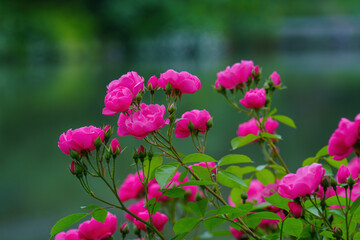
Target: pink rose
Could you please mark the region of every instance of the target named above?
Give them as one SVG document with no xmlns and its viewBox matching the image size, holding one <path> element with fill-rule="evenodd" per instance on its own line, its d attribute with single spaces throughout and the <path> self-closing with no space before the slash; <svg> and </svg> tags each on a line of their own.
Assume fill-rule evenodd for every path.
<svg viewBox="0 0 360 240">
<path fill-rule="evenodd" d="M 321 166 L 323 165 L 316 163 L 298 169 L 295 175 L 291 173 L 286 175 L 285 175 L 279 184 L 278 191 L 279 195 L 286 198 L 293 199 L 304 196 L 313 194 L 319 186 L 325 173 L 325 169 Z"/>
<path fill-rule="evenodd" d="M 174 91 L 175 90 L 179 90 L 182 94 L 189 93 L 189 94 L 194 93 L 198 90 L 201 89 L 201 83 L 199 79 L 196 76 L 189 73 L 185 71 L 183 71 L 179 73 L 171 69 L 169 70 L 168 70 L 164 73 L 160 74 L 160 78 L 158 80 L 158 86 L 161 88 L 165 89 L 167 84 L 170 83 Z"/>
<path fill-rule="evenodd" d="M 158 86 L 158 80 L 156 76 L 155 75 L 151 77 L 150 78 L 147 84 L 147 88 L 151 91 L 156 90 Z"/>
<path fill-rule="evenodd" d="M 353 179 L 357 179 L 359 177 L 360 171 L 360 158 L 356 157 L 357 158 L 352 159 L 348 165 L 349 166 L 347 166 L 350 172 Z"/>
<path fill-rule="evenodd" d="M 164 195 L 162 195 L 161 191 L 158 191 L 162 189 L 158 183 L 155 183 L 150 186 L 149 185 L 148 192 L 148 198 L 150 199 L 154 198 L 157 200 L 155 201 L 164 202 L 170 199 L 170 198 Z"/>
<path fill-rule="evenodd" d="M 139 178 L 138 173 L 134 173 L 136 174 L 129 174 L 126 178 L 123 183 L 120 187 L 118 191 L 118 194 L 121 200 L 122 201 L 126 201 L 128 200 L 137 198 L 143 191 L 144 189 L 144 187 L 142 183 Z M 142 180 L 143 180 L 142 171 L 139 171 L 139 174 Z"/>
<path fill-rule="evenodd" d="M 194 127 L 194 131 L 199 131 L 199 132 L 204 134 L 206 132 L 207 128 L 207 124 L 206 124 L 211 118 L 211 117 L 207 110 L 191 110 L 193 111 L 186 112 L 181 116 L 181 120 L 179 120 L 176 124 L 176 128 L 174 132 L 175 133 L 175 137 L 181 138 L 185 138 L 190 136 L 191 134 L 188 125 L 190 121 L 193 123 Z"/>
<path fill-rule="evenodd" d="M 338 170 L 337 175 L 337 181 L 339 184 L 343 184 L 347 182 L 347 178 L 350 176 L 350 172 L 348 168 L 345 166 L 343 165 L 342 164 Z"/>
<path fill-rule="evenodd" d="M 55 236 L 55 240 L 80 240 L 79 236 L 79 232 L 78 229 L 71 229 L 66 232 L 61 232 L 59 233 Z"/>
<path fill-rule="evenodd" d="M 276 86 L 280 85 L 281 81 L 280 76 L 275 70 L 270 76 L 270 79 L 273 81 L 274 85 L 275 86 Z"/>
<path fill-rule="evenodd" d="M 115 138 L 111 141 L 110 145 L 110 149 L 112 153 L 113 154 L 115 154 L 118 150 L 119 154 L 121 152 L 121 148 L 119 143 L 117 139 Z"/>
<path fill-rule="evenodd" d="M 214 162 L 199 162 L 201 163 L 194 164 L 188 167 L 190 167 L 190 170 L 192 166 L 200 166 L 205 168 L 209 167 L 210 169 L 213 168 L 211 171 L 212 173 L 216 174 L 217 169 L 216 168 L 216 163 Z"/>
<path fill-rule="evenodd" d="M 247 92 L 246 93 L 243 99 L 240 100 L 240 103 L 246 108 L 250 108 L 248 109 L 255 108 L 260 108 L 264 106 L 266 101 L 266 93 L 265 89 L 261 88 L 263 89 L 254 88 L 256 89 L 251 89 Z"/>
<path fill-rule="evenodd" d="M 163 230 L 165 225 L 168 221 L 168 217 L 166 215 L 159 212 L 157 212 L 153 215 L 152 216 L 152 221 L 155 227 L 158 231 L 162 231 Z M 140 212 L 138 215 L 138 217 L 148 222 L 149 222 L 149 213 L 146 209 L 146 211 Z M 146 228 L 145 224 L 135 219 L 134 219 L 133 223 L 137 226 L 136 227 L 145 232 L 146 232 Z"/>
<path fill-rule="evenodd" d="M 218 73 L 217 74 L 217 79 L 215 83 L 216 89 L 220 85 L 224 87 L 224 88 L 231 89 L 235 88 L 237 85 L 242 84 L 246 82 L 251 78 L 253 78 L 252 74 L 253 70 L 256 75 L 259 71 L 259 67 L 254 65 L 253 61 L 250 61 L 242 60 L 241 63 L 235 63 L 232 67 L 228 66 L 225 70 Z"/>
<path fill-rule="evenodd" d="M 145 138 L 149 134 L 154 131 L 158 130 L 165 126 L 167 122 L 164 118 L 165 113 L 166 109 L 164 105 L 153 104 L 147 105 L 145 103 L 141 103 L 139 111 L 133 112 L 129 115 L 124 115 L 126 114 L 121 113 L 118 121 L 118 136 L 126 136 L 131 135 L 138 139 Z"/>
<path fill-rule="evenodd" d="M 117 217 L 109 212 L 108 213 L 106 219 L 104 223 L 102 223 L 92 218 L 91 220 L 83 222 L 83 223 L 79 225 L 79 235 L 81 239 L 101 240 L 104 239 L 108 238 L 114 234 L 116 232 L 117 228 Z"/>
<path fill-rule="evenodd" d="M 144 86 L 144 78 L 138 75 L 136 72 L 132 71 L 133 72 L 128 72 L 127 74 L 123 75 L 117 80 L 113 80 L 107 87 L 107 93 L 108 93 L 120 87 L 120 86 L 128 88 L 132 93 L 135 98 L 137 94 L 143 90 Z"/>
<path fill-rule="evenodd" d="M 260 124 L 253 118 L 247 122 L 243 123 L 238 126 L 237 135 L 240 136 L 247 136 L 248 134 L 252 134 L 256 135 L 260 132 L 260 128 L 256 125 Z M 273 120 L 270 116 L 265 123 L 265 128 L 268 133 L 273 134 L 274 134 L 279 124 L 276 120 Z M 259 120 L 262 121 L 262 118 Z"/>
<path fill-rule="evenodd" d="M 133 204 L 132 204 L 128 207 L 129 211 L 133 213 L 134 215 L 138 215 L 139 213 L 147 210 L 147 208 L 145 206 L 145 201 L 146 200 L 142 199 L 137 202 Z M 127 213 L 125 213 L 125 219 L 126 219 L 132 222 L 134 221 L 134 217 Z"/>
<path fill-rule="evenodd" d="M 293 202 L 288 202 L 289 210 L 290 208 L 290 213 L 294 215 L 296 218 L 297 216 L 297 218 L 302 216 L 302 206 L 297 203 Z"/>
<path fill-rule="evenodd" d="M 247 202 L 256 202 L 256 204 L 259 204 L 265 202 L 265 201 L 262 195 L 262 191 L 263 191 L 265 187 L 264 186 L 259 180 L 255 179 L 251 181 L 250 184 L 247 194 L 248 196 Z"/>
<path fill-rule="evenodd" d="M 343 117 L 339 123 L 338 127 L 335 131 L 331 136 L 329 140 L 328 149 L 329 155 L 334 156 L 335 161 L 336 160 L 341 160 L 345 158 L 351 154 L 353 150 L 353 145 L 358 142 L 359 138 L 359 129 L 360 125 L 358 121 L 353 122 Z"/>
<path fill-rule="evenodd" d="M 124 112 L 128 110 L 133 100 L 133 95 L 127 87 L 119 86 L 118 87 L 111 91 L 107 93 L 104 103 L 105 103 L 105 108 L 103 108 L 103 112 L 101 112 L 105 115 L 114 115 L 120 112 Z"/>
<path fill-rule="evenodd" d="M 86 127 L 82 127 L 74 130 L 70 129 L 65 133 L 61 134 L 59 138 L 58 146 L 62 152 L 69 155 L 70 153 L 70 149 L 75 150 L 80 153 L 82 152 L 80 151 L 90 151 L 95 150 L 94 140 L 95 141 L 100 135 L 100 137 L 103 142 L 105 134 L 103 130 L 102 129 L 91 126 L 87 127 L 86 125 Z"/>
</svg>

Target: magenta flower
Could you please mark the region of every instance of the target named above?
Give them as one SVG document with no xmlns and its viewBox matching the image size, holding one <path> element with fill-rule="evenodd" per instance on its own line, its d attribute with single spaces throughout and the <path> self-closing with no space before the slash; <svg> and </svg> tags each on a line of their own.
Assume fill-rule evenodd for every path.
<svg viewBox="0 0 360 240">
<path fill-rule="evenodd" d="M 359 157 L 355 157 L 357 158 L 352 159 L 349 163 L 347 167 L 349 170 L 353 179 L 357 179 L 359 177 L 360 171 L 360 159 Z"/>
<path fill-rule="evenodd" d="M 81 151 L 90 151 L 95 150 L 94 140 L 95 141 L 100 135 L 100 137 L 103 142 L 105 134 L 103 130 L 102 129 L 91 126 L 87 127 L 86 125 L 86 127 L 82 127 L 74 130 L 70 129 L 65 133 L 61 134 L 59 138 L 58 146 L 62 152 L 69 155 L 70 153 L 70 149 L 75 150 L 81 153 Z"/>
<path fill-rule="evenodd" d="M 246 82 L 250 79 L 254 77 L 252 77 L 252 73 L 254 70 L 255 76 L 259 71 L 259 67 L 254 65 L 253 61 L 242 60 L 241 63 L 235 63 L 232 67 L 228 66 L 225 70 L 218 73 L 217 74 L 217 79 L 215 83 L 215 87 L 218 88 L 220 84 L 223 87 L 228 89 L 232 89 L 236 87 L 237 85 L 242 84 Z"/>
<path fill-rule="evenodd" d="M 270 79 L 273 81 L 274 85 L 275 86 L 276 86 L 280 85 L 281 81 L 280 76 L 275 70 L 270 76 Z"/>
<path fill-rule="evenodd" d="M 337 175 L 337 181 L 339 184 L 343 184 L 347 182 L 348 177 L 350 176 L 350 172 L 348 168 L 346 166 L 342 165 L 341 166 L 338 170 Z"/>
<path fill-rule="evenodd" d="M 155 183 L 148 187 L 148 199 L 150 199 L 154 198 L 159 202 L 164 202 L 170 199 L 170 198 L 164 195 L 162 195 L 161 189 L 160 185 L 157 183 Z"/>
<path fill-rule="evenodd" d="M 121 148 L 119 143 L 117 139 L 115 138 L 111 141 L 110 145 L 110 149 L 112 154 L 116 153 L 118 150 L 119 154 L 121 152 Z"/>
<path fill-rule="evenodd" d="M 181 120 L 179 120 L 176 124 L 176 128 L 174 132 L 175 133 L 175 137 L 180 138 L 185 138 L 190 136 L 191 134 L 188 125 L 190 121 L 193 123 L 194 127 L 194 131 L 198 131 L 203 134 L 207 131 L 207 125 L 206 123 L 212 118 L 207 110 L 191 110 L 193 111 L 186 112 L 181 116 Z"/>
<path fill-rule="evenodd" d="M 128 110 L 133 100 L 133 94 L 127 87 L 119 86 L 112 91 L 108 91 L 107 95 L 105 96 L 104 105 L 105 103 L 105 108 L 103 108 L 103 112 L 101 112 L 105 115 L 114 115 L 120 112 L 124 112 Z"/>
<path fill-rule="evenodd" d="M 138 173 L 133 174 L 129 174 L 126 178 L 123 183 L 120 187 L 118 191 L 119 199 L 120 197 L 121 201 L 126 201 L 132 199 L 136 199 L 143 192 L 144 188 L 143 184 L 142 183 L 139 178 L 140 174 L 141 180 L 143 180 L 143 175 L 142 171 L 139 171 L 139 175 L 138 174 Z"/>
<path fill-rule="evenodd" d="M 296 217 L 301 217 L 302 215 L 302 206 L 297 203 L 293 202 L 289 202 L 288 204 L 291 215 L 292 214 Z"/>
<path fill-rule="evenodd" d="M 78 229 L 71 229 L 66 232 L 62 232 L 58 233 L 55 237 L 55 240 L 82 240 L 79 237 L 79 233 Z"/>
<path fill-rule="evenodd" d="M 70 167 L 70 171 L 73 173 L 75 173 L 75 168 L 77 164 L 75 161 L 72 161 Z"/>
<path fill-rule="evenodd" d="M 109 238 L 111 236 L 116 232 L 117 228 L 117 217 L 109 212 L 108 213 L 106 219 L 104 223 L 102 223 L 92 218 L 91 220 L 83 222 L 83 223 L 79 225 L 79 233 L 80 239 L 102 240 L 103 239 Z"/>
<path fill-rule="evenodd" d="M 256 89 L 251 89 L 245 94 L 244 98 L 239 101 L 245 108 L 250 108 L 248 109 L 255 108 L 260 108 L 264 106 L 266 101 L 266 93 L 265 89 L 261 89 L 255 88 Z"/>
<path fill-rule="evenodd" d="M 161 88 L 165 89 L 168 82 L 172 86 L 173 90 L 178 90 L 183 94 L 187 93 L 190 94 L 194 93 L 200 89 L 201 89 L 201 84 L 200 80 L 196 76 L 189 73 L 185 71 L 183 71 L 179 73 L 171 69 L 169 70 L 168 70 L 164 73 L 160 74 L 160 78 L 158 80 L 158 86 Z"/>
<path fill-rule="evenodd" d="M 141 212 L 145 211 L 148 209 L 145 206 L 145 201 L 146 200 L 142 199 L 137 202 L 132 204 L 128 207 L 129 211 L 135 215 L 137 215 Z M 132 222 L 134 221 L 134 217 L 127 213 L 125 213 L 125 219 L 126 219 Z"/>
<path fill-rule="evenodd" d="M 117 80 L 113 80 L 107 87 L 107 93 L 111 92 L 120 87 L 125 87 L 129 89 L 135 98 L 138 93 L 142 91 L 144 87 L 144 78 L 138 75 L 136 72 L 132 71 L 133 72 L 127 72 L 129 73 L 123 75 Z"/>
<path fill-rule="evenodd" d="M 323 165 L 316 163 L 298 169 L 296 174 L 291 173 L 284 176 L 282 180 L 280 181 L 278 189 L 278 193 L 283 197 L 291 199 L 295 199 L 295 198 L 313 194 L 319 186 L 325 173 L 325 169 L 321 166 Z"/>
<path fill-rule="evenodd" d="M 168 221 L 168 217 L 166 215 L 159 212 L 156 212 L 156 213 L 152 215 L 152 221 L 155 227 L 158 231 L 162 231 L 163 230 L 165 225 Z M 148 222 L 149 222 L 149 213 L 146 209 L 146 211 L 140 212 L 138 215 L 138 217 Z M 133 223 L 137 226 L 136 227 L 145 232 L 146 232 L 146 228 L 145 224 L 135 219 L 134 219 Z"/>
<path fill-rule="evenodd" d="M 164 117 L 166 110 L 165 106 L 163 105 L 153 104 L 147 105 L 145 103 L 141 103 L 139 111 L 133 112 L 129 115 L 126 115 L 122 113 L 120 114 L 118 122 L 118 136 L 126 136 L 131 135 L 138 139 L 145 138 L 149 134 L 154 131 L 158 130 L 165 126 L 168 121 L 164 119 Z"/>
<path fill-rule="evenodd" d="M 263 197 L 262 192 L 265 188 L 265 187 L 259 180 L 255 179 L 253 179 L 250 183 L 249 188 L 247 194 L 248 197 L 247 202 L 256 202 L 256 204 L 259 204 L 265 202 L 265 200 Z"/>
<path fill-rule="evenodd" d="M 260 128 L 256 125 L 258 125 L 258 122 L 253 118 L 247 122 L 240 124 L 239 124 L 237 132 L 238 137 L 239 136 L 246 136 L 249 134 L 250 134 L 259 135 L 257 134 L 261 131 Z M 273 134 L 274 134 L 279 124 L 276 120 L 273 120 L 270 116 L 265 123 L 265 128 L 268 133 Z M 262 118 L 259 120 L 262 121 Z"/>
<path fill-rule="evenodd" d="M 353 122 L 345 118 L 342 118 L 338 125 L 338 127 L 335 131 L 331 136 L 329 140 L 328 149 L 329 155 L 334 156 L 334 160 L 341 160 L 349 156 L 353 151 L 353 147 L 359 140 L 359 135 L 360 121 L 356 120 Z"/>
<path fill-rule="evenodd" d="M 157 89 L 158 85 L 158 80 L 156 76 L 155 75 L 151 77 L 150 77 L 149 81 L 148 79 L 147 88 L 151 91 L 152 89 L 152 91 Z"/>
</svg>

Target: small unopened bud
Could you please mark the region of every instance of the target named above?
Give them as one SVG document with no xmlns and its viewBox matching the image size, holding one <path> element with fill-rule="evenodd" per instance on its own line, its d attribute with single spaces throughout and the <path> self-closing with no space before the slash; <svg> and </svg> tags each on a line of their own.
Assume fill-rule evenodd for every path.
<svg viewBox="0 0 360 240">
<path fill-rule="evenodd" d="M 79 160 L 80 158 L 79 152 L 78 152 L 75 150 L 70 149 L 70 154 L 71 158 L 76 159 L 74 160 Z"/>
<path fill-rule="evenodd" d="M 139 162 L 138 161 L 139 156 L 138 152 L 134 149 L 133 160 L 134 158 L 135 163 Z"/>
<path fill-rule="evenodd" d="M 336 191 L 337 185 L 338 185 L 336 180 L 332 177 L 328 177 L 330 178 L 330 184 L 335 191 Z"/>
<path fill-rule="evenodd" d="M 104 154 L 104 158 L 108 161 L 109 161 L 111 157 L 111 153 L 106 149 Z"/>
<path fill-rule="evenodd" d="M 351 190 L 353 186 L 354 186 L 355 182 L 351 175 L 350 175 L 347 180 L 347 183 L 349 186 Z"/>
<path fill-rule="evenodd" d="M 126 221 L 120 228 L 120 233 L 121 231 L 123 237 L 124 239 L 129 232 L 130 232 L 129 227 Z"/>
<path fill-rule="evenodd" d="M 194 129 L 194 124 L 190 121 L 189 120 L 188 127 L 188 128 L 190 131 L 192 133 Z"/>
<path fill-rule="evenodd" d="M 82 172 L 83 172 L 83 168 L 74 161 L 72 161 L 70 167 L 70 171 L 73 175 L 80 176 L 81 176 Z"/>
<path fill-rule="evenodd" d="M 241 197 L 241 198 L 243 201 L 244 204 L 248 198 L 248 196 L 246 192 L 242 192 Z"/>
<path fill-rule="evenodd" d="M 291 214 L 293 215 L 297 218 L 301 217 L 303 212 L 302 206 L 299 204 L 295 202 L 288 202 L 289 209 Z"/>
<path fill-rule="evenodd" d="M 94 142 L 94 144 L 97 150 L 101 147 L 102 143 L 100 136 L 99 137 L 98 136 Z"/>
<path fill-rule="evenodd" d="M 171 94 L 169 93 L 171 93 L 173 88 L 171 84 L 169 83 L 171 82 L 168 82 L 165 88 L 165 93 L 169 95 Z"/>
<path fill-rule="evenodd" d="M 140 91 L 136 96 L 136 100 L 139 104 L 141 102 L 142 98 L 142 94 Z"/>
<path fill-rule="evenodd" d="M 146 156 L 146 150 L 144 146 L 142 145 L 140 145 L 137 150 L 138 153 L 140 158 L 145 158 Z"/>
<path fill-rule="evenodd" d="M 324 176 L 321 182 L 321 186 L 325 189 L 323 190 L 326 191 L 324 190 L 330 186 L 330 180 L 328 176 Z"/>
<path fill-rule="evenodd" d="M 210 130 L 210 129 L 213 125 L 213 118 L 212 117 L 206 122 L 207 130 L 207 131 Z"/>
<path fill-rule="evenodd" d="M 176 111 L 176 107 L 174 103 L 172 103 L 168 108 L 168 112 L 171 114 L 175 112 Z"/>
<path fill-rule="evenodd" d="M 117 139 L 115 138 L 111 141 L 110 146 L 110 150 L 112 155 L 116 155 L 120 154 L 121 150 L 120 144 L 119 143 Z"/>
<path fill-rule="evenodd" d="M 135 226 L 134 227 L 134 234 L 140 237 L 141 237 L 141 233 L 140 229 Z"/>
<path fill-rule="evenodd" d="M 112 130 L 110 126 L 111 125 L 108 125 L 104 127 L 105 138 L 105 142 L 106 142 L 111 138 L 112 134 Z"/>
<path fill-rule="evenodd" d="M 341 239 L 343 233 L 341 229 L 337 227 L 334 227 L 334 231 L 333 236 L 338 239 Z"/>
<path fill-rule="evenodd" d="M 153 150 L 152 152 L 152 148 L 151 147 L 148 153 L 148 157 L 149 161 L 151 161 L 154 155 Z"/>
</svg>

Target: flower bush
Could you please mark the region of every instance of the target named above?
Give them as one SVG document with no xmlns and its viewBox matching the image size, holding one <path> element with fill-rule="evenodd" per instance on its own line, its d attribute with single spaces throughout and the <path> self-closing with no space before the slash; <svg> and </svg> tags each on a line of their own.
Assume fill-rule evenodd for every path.
<svg viewBox="0 0 360 240">
<path fill-rule="evenodd" d="M 109 83 L 104 102 L 103 115 L 119 115 L 117 126 L 99 128 L 92 126 L 70 130 L 60 135 L 58 146 L 63 153 L 71 156 L 70 171 L 78 180 L 84 191 L 102 205 L 83 206 L 83 211 L 63 218 L 54 225 L 50 234 L 57 240 L 97 240 L 114 239 L 117 230 L 124 240 L 132 233 L 140 239 L 198 239 L 204 237 L 232 235 L 236 239 L 360 239 L 359 227 L 360 221 L 360 176 L 360 113 L 353 121 L 343 118 L 329 140 L 329 144 L 321 149 L 312 157 L 306 158 L 296 173 L 290 173 L 277 145 L 282 138 L 276 131 L 280 123 L 295 128 L 295 123 L 290 117 L 276 114 L 276 109 L 271 106 L 274 93 L 285 89 L 280 79 L 280 75 L 275 71 L 263 81 L 260 68 L 251 61 L 243 60 L 218 73 L 214 88 L 235 110 L 247 115 L 249 120 L 240 124 L 231 142 L 233 150 L 256 144 L 264 152 L 265 163 L 256 167 L 248 156 L 241 154 L 230 154 L 218 159 L 205 154 L 207 139 L 213 126 L 213 118 L 207 110 L 191 110 L 178 114 L 177 109 L 183 94 L 192 94 L 202 88 L 199 78 L 185 71 L 179 73 L 171 69 L 161 74 L 159 78 L 154 75 L 148 81 L 145 88 L 144 78 L 135 72 L 130 72 Z M 129 136 L 144 140 L 143 145 L 136 146 L 131 159 L 124 159 L 118 137 Z M 194 153 L 186 155 L 179 152 L 173 142 L 174 138 L 188 139 L 194 146 Z M 114 197 L 107 199 L 95 192 L 88 178 L 94 178 L 102 182 L 112 193 Z M 133 172 L 128 174 L 123 182 L 118 186 L 118 178 L 123 164 L 134 165 Z M 155 94 L 165 94 L 166 103 L 154 103 Z M 119 222 L 114 210 L 120 210 L 124 215 L 125 222 Z M 144 94 L 150 94 L 150 103 L 143 102 Z M 352 153 L 356 156 L 349 164 L 347 159 Z M 67 229 L 81 220 L 77 228 Z M 86 216 L 92 216 L 91 220 L 83 221 Z M 226 187 L 231 191 L 227 197 L 225 191 Z"/>
</svg>

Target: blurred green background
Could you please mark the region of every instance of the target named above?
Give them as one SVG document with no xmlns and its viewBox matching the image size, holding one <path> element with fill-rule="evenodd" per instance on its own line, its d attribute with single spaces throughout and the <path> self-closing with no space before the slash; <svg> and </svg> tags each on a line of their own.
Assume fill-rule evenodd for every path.
<svg viewBox="0 0 360 240">
<path fill-rule="evenodd" d="M 0 175 L 0 239 L 9 240 L 25 239 L 34 240 L 48 239 L 51 226 L 63 216 L 81 211 L 78 207 L 95 202 L 82 191 L 77 181 L 67 170 L 71 160 L 58 149 L 57 142 L 60 134 L 70 128 L 77 128 L 88 125 L 116 124 L 116 116 L 110 117 L 101 115 L 107 83 L 132 70 L 136 71 L 147 79 L 154 74 L 158 76 L 170 68 L 180 71 L 184 70 L 196 75 L 202 80 L 202 90 L 193 95 L 184 95 L 179 109 L 180 113 L 193 109 L 207 109 L 214 118 L 214 127 L 210 132 L 207 153 L 218 158 L 230 152 L 230 140 L 235 137 L 238 124 L 248 119 L 237 113 L 212 88 L 218 72 L 243 59 L 251 59 L 263 68 L 263 77 L 267 77 L 274 69 L 280 73 L 282 82 L 289 88 L 274 95 L 279 114 L 291 116 L 297 124 L 296 130 L 281 126 L 277 131 L 285 139 L 280 143 L 281 153 L 293 171 L 300 166 L 302 161 L 326 144 L 341 117 L 352 119 L 359 112 L 360 72 L 360 0 L 280 1 L 236 1 L 148 0 L 144 1 L 88 0 L 58 1 L 33 0 L 13 1 L 0 0 L 0 145 L 2 149 Z M 130 137 L 120 138 L 121 148 L 128 147 L 118 166 L 121 170 L 119 182 L 130 172 L 135 172 L 130 166 L 132 149 L 141 142 Z M 247 154 L 259 165 L 263 160 L 256 147 L 250 146 L 235 152 Z M 195 151 L 187 140 L 178 140 L 179 150 L 185 153 L 191 153 Z M 103 186 L 97 184 L 97 190 L 102 191 Z"/>
</svg>

